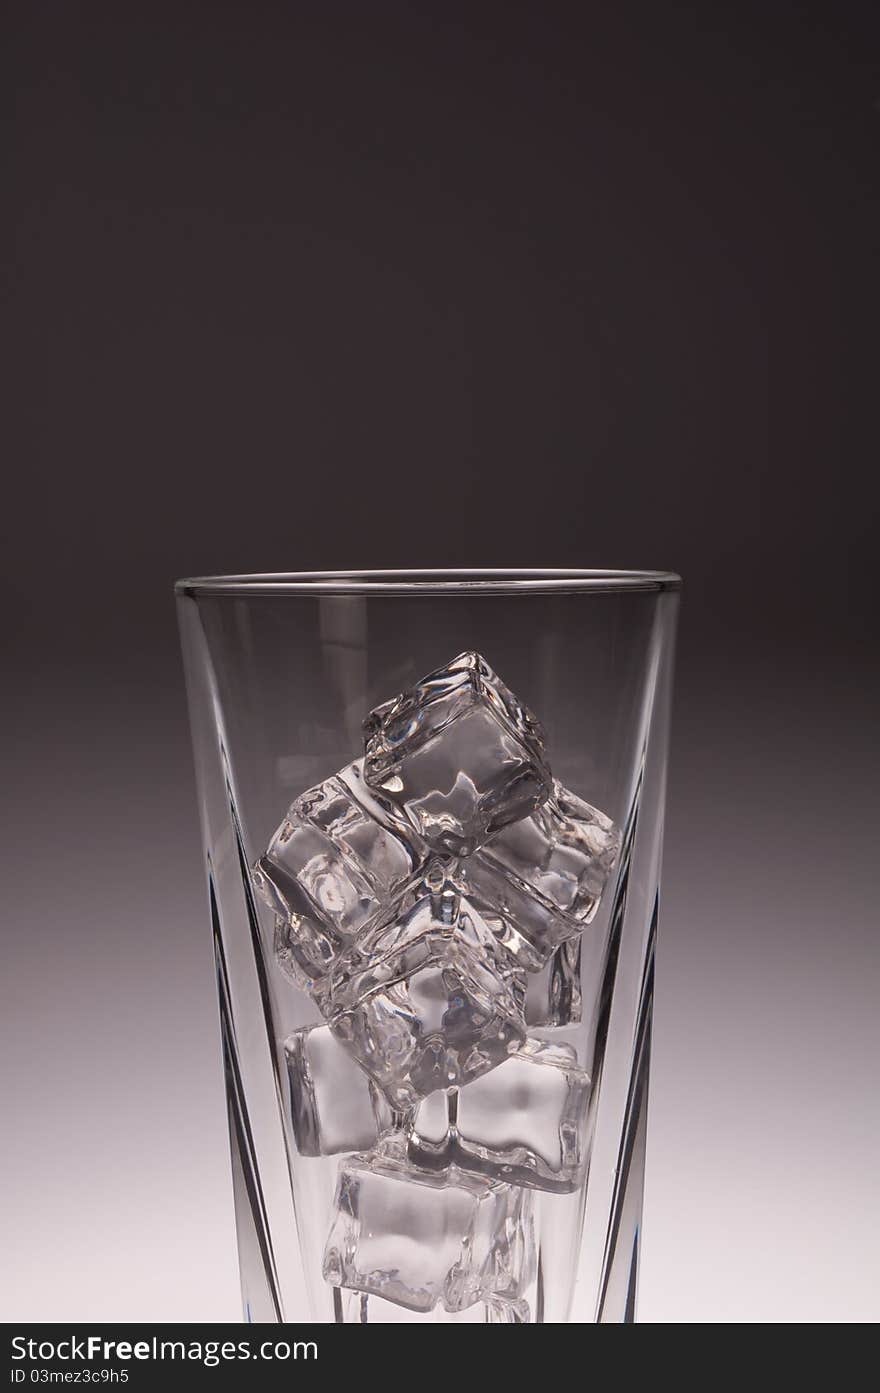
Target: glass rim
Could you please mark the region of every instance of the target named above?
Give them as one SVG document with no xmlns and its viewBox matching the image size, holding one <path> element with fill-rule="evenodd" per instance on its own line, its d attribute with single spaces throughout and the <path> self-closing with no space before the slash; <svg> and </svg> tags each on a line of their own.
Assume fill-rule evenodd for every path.
<svg viewBox="0 0 880 1393">
<path fill-rule="evenodd" d="M 423 595 L 549 593 L 610 593 L 679 590 L 683 582 L 676 572 L 659 570 L 547 569 L 437 569 L 281 572 L 200 576 L 180 579 L 174 584 L 177 596 L 248 595 Z"/>
</svg>

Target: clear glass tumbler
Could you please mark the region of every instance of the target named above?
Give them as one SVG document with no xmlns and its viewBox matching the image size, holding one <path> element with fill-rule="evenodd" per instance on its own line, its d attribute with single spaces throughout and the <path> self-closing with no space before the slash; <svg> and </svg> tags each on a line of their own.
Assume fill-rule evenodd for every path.
<svg viewBox="0 0 880 1393">
<path fill-rule="evenodd" d="M 190 579 L 177 584 L 218 983 L 245 1318 L 253 1321 L 507 1323 L 633 1321 L 638 1277 L 653 979 L 674 637 L 680 581 L 668 572 L 551 571 L 278 574 Z"/>
</svg>

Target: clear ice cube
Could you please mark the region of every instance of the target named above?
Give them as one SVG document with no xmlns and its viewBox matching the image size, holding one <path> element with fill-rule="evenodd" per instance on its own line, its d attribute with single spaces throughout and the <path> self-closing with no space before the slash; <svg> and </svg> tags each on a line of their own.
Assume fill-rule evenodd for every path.
<svg viewBox="0 0 880 1393">
<path fill-rule="evenodd" d="M 503 830 L 485 850 L 485 856 L 540 894 L 562 913 L 580 925 L 587 924 L 594 918 L 605 885 L 619 852 L 619 836 L 611 819 L 554 780 L 552 795 L 534 814 Z"/>
<path fill-rule="evenodd" d="M 437 1095 L 417 1109 L 408 1143 L 408 1155 L 415 1165 L 447 1175 L 450 1167 L 479 1172 L 495 1179 L 535 1189 L 564 1193 L 576 1189 L 584 1179 L 587 1156 L 587 1124 L 591 1079 L 578 1065 L 572 1047 L 531 1040 L 492 1072 L 460 1089 Z"/>
<path fill-rule="evenodd" d="M 528 976 L 525 1009 L 525 1023 L 531 1027 L 565 1027 L 578 1024 L 582 1019 L 581 959 L 582 953 L 582 935 L 562 943 L 553 953 L 541 970 Z"/>
<path fill-rule="evenodd" d="M 611 820 L 554 781 L 552 795 L 538 811 L 503 829 L 461 866 L 467 893 L 506 946 L 529 971 L 539 971 L 562 942 L 577 935 L 594 917 L 605 885 L 619 851 L 619 837 Z"/>
<path fill-rule="evenodd" d="M 494 1068 L 524 1041 L 525 978 L 515 962 L 459 890 L 455 866 L 434 860 L 422 878 L 399 897 L 388 916 L 362 934 L 338 959 L 330 976 L 325 1009 L 335 1034 L 368 1072 L 396 1108 L 412 1107 L 434 1090 L 465 1083 Z"/>
<path fill-rule="evenodd" d="M 320 997 L 322 982 L 339 950 L 379 914 L 387 901 L 411 876 L 426 854 L 409 824 L 367 788 L 362 776 L 362 761 L 356 763 L 298 797 L 252 872 L 256 889 L 276 915 L 275 949 L 279 964 L 296 983 Z"/>
<path fill-rule="evenodd" d="M 297 1149 L 302 1156 L 319 1156 L 366 1150 L 374 1144 L 382 1133 L 399 1121 L 387 1101 L 326 1025 L 317 1025 L 294 1031 L 285 1042 L 284 1048 L 290 1091 L 291 1124 Z"/>
<path fill-rule="evenodd" d="M 526 1301 L 514 1303 L 502 1302 L 476 1303 L 460 1312 L 448 1313 L 439 1304 L 430 1312 L 415 1311 L 365 1292 L 335 1288 L 341 1324 L 408 1324 L 529 1323 L 529 1307 Z"/>
<path fill-rule="evenodd" d="M 416 830 L 435 851 L 467 856 L 503 827 L 535 812 L 549 795 L 552 780 L 544 758 L 544 737 L 539 723 L 476 652 L 465 652 L 403 693 L 375 709 L 365 720 L 365 777 L 370 786 L 381 791 L 404 811 Z"/>
<path fill-rule="evenodd" d="M 447 1312 L 459 1312 L 479 1302 L 519 1302 L 534 1269 L 534 1240 L 528 1192 L 515 1186 L 454 1172 L 440 1180 L 413 1167 L 390 1148 L 384 1152 L 353 1156 L 341 1164 L 331 1228 L 324 1255 L 323 1275 L 330 1284 L 372 1294 L 414 1311 L 428 1312 L 440 1303 Z"/>
<path fill-rule="evenodd" d="M 276 913 L 274 923 L 274 957 L 283 974 L 302 990 L 309 993 L 319 1005 L 325 992 L 329 967 L 337 951 L 335 942 L 325 935 L 321 935 L 312 922 L 306 932 L 300 932 L 300 923 L 289 915 L 283 916 Z M 254 879 L 259 889 L 261 881 L 255 868 Z"/>
</svg>

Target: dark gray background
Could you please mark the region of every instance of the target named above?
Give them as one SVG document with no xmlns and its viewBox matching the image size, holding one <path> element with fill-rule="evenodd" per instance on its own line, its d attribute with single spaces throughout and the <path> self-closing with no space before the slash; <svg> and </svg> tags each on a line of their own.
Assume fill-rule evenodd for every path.
<svg viewBox="0 0 880 1393">
<path fill-rule="evenodd" d="M 877 1062 L 875 534 L 877 255 L 878 21 L 869 5 L 248 4 L 67 4 L 33 0 L 13 13 L 4 90 L 12 102 L 4 546 L 5 736 L 3 1050 L 7 1248 L 0 1313 L 6 1318 L 216 1318 L 237 1314 L 221 1085 L 191 770 L 171 592 L 176 575 L 216 571 L 391 566 L 670 566 L 686 577 L 671 785 L 654 1074 L 642 1314 L 648 1320 L 877 1319 Z"/>
</svg>

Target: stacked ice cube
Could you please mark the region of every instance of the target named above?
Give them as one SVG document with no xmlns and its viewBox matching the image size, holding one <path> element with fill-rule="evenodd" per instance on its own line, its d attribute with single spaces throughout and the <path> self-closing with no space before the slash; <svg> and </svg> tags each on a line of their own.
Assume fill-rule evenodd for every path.
<svg viewBox="0 0 880 1393">
<path fill-rule="evenodd" d="M 569 1045 L 552 1043 L 552 1028 L 579 1019 L 579 936 L 594 916 L 619 846 L 610 819 L 562 787 L 550 774 L 541 725 L 476 652 L 466 652 L 367 716 L 364 756 L 296 800 L 253 871 L 256 888 L 275 914 L 275 955 L 283 972 L 312 996 L 326 1023 L 294 1032 L 285 1043 L 294 1143 L 302 1156 L 343 1154 L 323 1266 L 327 1282 L 416 1311 L 460 1312 L 482 1302 L 495 1319 L 521 1320 L 534 1266 L 532 1192 L 571 1192 L 584 1181 L 590 1080 Z"/>
</svg>

